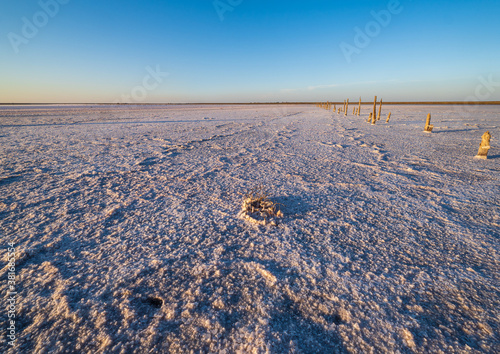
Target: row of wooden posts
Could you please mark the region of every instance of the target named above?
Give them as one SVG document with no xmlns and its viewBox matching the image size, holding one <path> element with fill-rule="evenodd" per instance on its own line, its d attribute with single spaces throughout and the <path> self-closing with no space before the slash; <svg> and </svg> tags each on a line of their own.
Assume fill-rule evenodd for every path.
<svg viewBox="0 0 500 354">
<path fill-rule="evenodd" d="M 317 107 L 323 108 L 327 110 L 331 110 L 333 104 L 333 111 L 338 114 L 343 113 L 345 117 L 348 115 L 349 99 L 344 100 L 343 106 L 337 109 L 336 104 L 330 103 L 331 102 L 319 103 L 318 102 Z M 373 108 L 373 112 L 371 112 L 367 121 L 374 125 L 379 120 L 380 120 L 383 101 L 381 99 L 379 104 L 378 115 L 377 112 L 377 96 L 375 96 Z M 358 107 L 353 106 L 353 116 L 360 116 L 361 110 L 361 97 L 358 103 Z M 390 111 L 385 122 L 388 123 L 391 116 L 391 112 Z"/>
<path fill-rule="evenodd" d="M 478 154 L 474 157 L 482 159 L 487 159 L 488 152 L 490 148 L 490 143 L 491 135 L 488 130 L 482 136 L 482 140 L 479 149 Z M 328 102 L 319 103 L 315 106 L 328 110 L 331 110 L 333 105 L 333 111 L 339 114 L 343 113 L 345 117 L 348 115 L 349 99 L 344 100 L 343 106 L 337 109 L 336 104 Z M 370 112 L 368 117 L 367 122 L 373 125 L 380 120 L 383 101 L 380 99 L 378 114 L 377 113 L 377 96 L 375 96 L 374 101 L 373 108 L 373 112 Z M 431 118 L 431 112 L 427 116 L 426 122 L 424 128 L 424 132 L 431 133 L 435 125 L 430 124 Z M 361 99 L 360 97 L 357 109 L 354 105 L 352 114 L 355 116 L 360 116 L 361 108 Z M 386 121 L 388 124 L 391 117 L 391 112 L 389 112 Z"/>
</svg>

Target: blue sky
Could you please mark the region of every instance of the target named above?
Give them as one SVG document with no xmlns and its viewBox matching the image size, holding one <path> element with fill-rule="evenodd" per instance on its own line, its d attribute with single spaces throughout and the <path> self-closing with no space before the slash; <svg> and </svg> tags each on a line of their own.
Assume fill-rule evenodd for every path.
<svg viewBox="0 0 500 354">
<path fill-rule="evenodd" d="M 450 100 L 461 101 L 465 99 L 500 100 L 500 4 L 497 0 L 455 1 L 398 0 L 378 1 L 294 1 L 233 0 L 165 1 L 28 0 L 7 1 L 0 2 L 0 102 L 253 102 L 338 100 L 363 98 L 369 101 L 375 94 L 387 101 Z"/>
</svg>

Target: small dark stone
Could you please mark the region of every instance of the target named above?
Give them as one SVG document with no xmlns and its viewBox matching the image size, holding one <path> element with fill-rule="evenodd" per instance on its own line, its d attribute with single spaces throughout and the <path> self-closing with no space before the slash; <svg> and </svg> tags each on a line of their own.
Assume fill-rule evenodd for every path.
<svg viewBox="0 0 500 354">
<path fill-rule="evenodd" d="M 145 302 L 153 307 L 157 308 L 161 308 L 162 304 L 163 304 L 163 300 L 162 299 L 151 296 L 148 296 L 145 300 Z"/>
</svg>

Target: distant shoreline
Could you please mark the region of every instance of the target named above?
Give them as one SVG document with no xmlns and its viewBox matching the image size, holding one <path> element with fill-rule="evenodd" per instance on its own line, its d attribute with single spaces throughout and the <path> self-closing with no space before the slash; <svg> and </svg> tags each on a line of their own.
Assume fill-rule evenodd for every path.
<svg viewBox="0 0 500 354">
<path fill-rule="evenodd" d="M 281 105 L 298 105 L 311 104 L 326 103 L 326 101 L 319 101 L 317 102 L 256 102 L 224 103 L 119 103 L 121 104 L 113 103 L 38 103 L 0 103 L 0 106 L 13 106 L 20 105 L 24 106 L 35 105 L 99 105 L 133 106 L 142 105 L 146 106 L 153 105 Z M 483 101 L 479 102 L 469 101 L 431 101 L 409 102 L 408 101 L 402 102 L 391 102 L 383 102 L 384 105 L 500 105 L 500 101 Z M 342 104 L 345 102 L 335 101 L 327 101 L 331 104 Z M 362 105 L 369 105 L 373 104 L 373 100 L 368 102 L 361 102 Z M 354 105 L 359 104 L 359 101 L 352 101 L 349 103 Z"/>
</svg>

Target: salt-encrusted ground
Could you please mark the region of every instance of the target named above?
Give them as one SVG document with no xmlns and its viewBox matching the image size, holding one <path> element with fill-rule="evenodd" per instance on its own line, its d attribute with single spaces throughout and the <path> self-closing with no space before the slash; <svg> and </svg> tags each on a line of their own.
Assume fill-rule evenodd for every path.
<svg viewBox="0 0 500 354">
<path fill-rule="evenodd" d="M 0 107 L 0 228 L 2 245 L 0 283 L 4 310 L 7 306 L 7 242 L 17 244 L 17 342 L 15 350 L 6 345 L 6 309 L 1 312 L 2 334 L 0 352 L 64 353 L 233 352 L 281 353 L 386 352 L 500 352 L 500 263 L 499 256 L 500 214 L 500 106 L 478 106 L 465 113 L 452 106 L 385 106 L 382 120 L 373 126 L 364 122 L 371 107 L 363 106 L 361 117 L 339 115 L 313 106 L 104 106 Z M 279 227 L 254 226 L 237 217 L 244 192 L 263 183 L 285 214 Z M 482 134 L 488 129 L 493 135 L 489 160 L 474 160 Z M 432 113 L 433 134 L 422 133 L 427 113 Z M 390 124 L 384 122 L 389 110 L 393 113 Z"/>
</svg>

